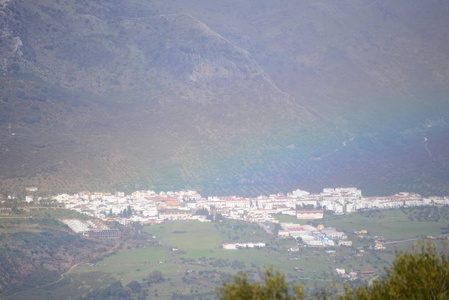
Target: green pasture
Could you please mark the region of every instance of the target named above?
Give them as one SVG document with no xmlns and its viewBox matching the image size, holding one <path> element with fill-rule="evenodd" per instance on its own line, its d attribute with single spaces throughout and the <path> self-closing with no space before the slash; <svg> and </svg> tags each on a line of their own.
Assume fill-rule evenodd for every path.
<svg viewBox="0 0 449 300">
<path fill-rule="evenodd" d="M 381 236 L 388 239 L 402 239 L 421 238 L 430 235 L 440 235 L 442 226 L 447 226 L 449 222 L 416 221 L 417 220 L 410 221 L 407 214 L 402 210 L 397 209 L 391 210 L 381 210 L 361 212 L 337 216 L 333 215 L 326 217 L 325 224 L 336 228 L 341 231 L 350 232 L 366 229 L 371 236 Z"/>
<path fill-rule="evenodd" d="M 286 250 L 294 244 L 294 240 L 281 240 L 267 233 L 259 225 L 236 221 L 227 220 L 219 223 L 204 223 L 197 221 L 174 221 L 145 227 L 144 231 L 155 236 L 160 242 L 159 246 L 146 248 L 134 249 L 112 255 L 95 264 L 86 264 L 76 267 L 69 276 L 75 280 L 70 284 L 75 284 L 82 275 L 89 273 L 107 274 L 121 281 L 124 286 L 134 280 L 143 283 L 148 274 L 156 270 L 162 272 L 166 281 L 148 286 L 150 297 L 170 298 L 173 294 L 196 295 L 203 293 L 210 293 L 226 279 L 240 271 L 245 271 L 257 278 L 259 272 L 271 266 L 285 274 L 290 281 L 297 282 L 307 278 L 304 282 L 309 287 L 324 284 L 328 280 L 338 280 L 335 274 L 335 268 L 344 268 L 348 270 L 373 270 L 380 275 L 393 259 L 395 247 L 406 250 L 412 242 L 408 242 L 387 246 L 387 250 L 379 251 L 366 249 L 373 242 L 369 239 L 360 240 L 352 234 L 350 238 L 356 240 L 355 245 L 365 246 L 365 251 L 361 255 L 356 248 L 336 247 L 336 253 L 331 255 L 321 248 L 300 248 L 298 252 L 291 253 Z M 326 216 L 325 224 L 347 232 L 352 232 L 356 230 L 367 229 L 370 235 L 377 235 L 394 240 L 407 239 L 429 235 L 436 235 L 440 233 L 440 227 L 445 226 L 445 222 L 410 221 L 407 212 L 399 210 L 386 210 L 357 213 L 341 216 Z M 267 248 L 255 249 L 225 250 L 220 245 L 225 242 L 266 242 Z M 291 222 L 298 221 L 288 216 L 275 216 L 282 222 Z M 84 288 L 89 290 L 90 283 L 86 281 Z M 294 268 L 300 268 L 302 272 L 297 272 Z M 177 252 L 171 249 L 178 248 Z"/>
<path fill-rule="evenodd" d="M 167 278 L 171 278 L 175 281 L 180 279 L 187 270 L 199 271 L 218 271 L 233 274 L 239 271 L 246 271 L 250 270 L 259 271 L 272 265 L 274 268 L 292 276 L 297 276 L 294 270 L 295 266 L 301 268 L 310 274 L 326 271 L 328 267 L 324 262 L 328 263 L 327 256 L 322 249 L 313 250 L 313 254 L 300 254 L 294 261 L 288 254 L 287 249 L 275 247 L 278 243 L 273 235 L 269 235 L 258 225 L 235 221 L 227 221 L 220 223 L 203 223 L 196 221 L 172 222 L 146 227 L 145 231 L 156 236 L 161 242 L 161 246 L 141 249 L 135 249 L 113 255 L 93 265 L 83 265 L 74 269 L 73 273 L 77 274 L 94 271 L 107 273 L 122 280 L 125 284 L 133 280 L 141 281 L 148 274 L 155 270 L 161 271 Z M 258 241 L 267 243 L 267 248 L 255 249 L 225 250 L 221 248 L 221 242 L 228 242 L 229 236 L 233 238 L 234 234 L 253 242 Z M 172 247 L 178 248 L 180 251 L 172 251 Z"/>
<path fill-rule="evenodd" d="M 149 273 L 154 270 L 158 270 L 166 272 L 173 271 L 176 267 L 165 262 L 170 256 L 170 252 L 166 249 L 162 247 L 152 247 L 148 248 L 134 249 L 116 254 L 110 256 L 95 264 L 84 264 L 77 267 L 71 272 L 75 274 L 94 272 L 102 272 L 110 274 L 117 278 L 121 279 L 125 282 L 129 282 L 133 280 L 140 280 Z"/>
<path fill-rule="evenodd" d="M 273 217 L 281 223 L 289 223 L 300 224 L 302 225 L 306 224 L 307 220 L 299 220 L 294 216 L 278 214 Z"/>
<path fill-rule="evenodd" d="M 193 254 L 202 250 L 210 251 L 211 250 L 220 249 L 222 243 L 231 242 L 267 242 L 273 239 L 273 236 L 266 233 L 261 227 L 256 224 L 247 223 L 242 221 L 236 221 L 228 220 L 225 222 L 217 223 L 193 221 L 184 221 L 168 222 L 154 226 L 146 227 L 145 231 L 155 236 L 164 246 L 177 248 L 181 250 L 187 251 Z"/>
<path fill-rule="evenodd" d="M 115 255 L 110 256 L 103 260 L 96 265 L 106 264 L 104 265 L 120 264 L 118 265 L 141 264 L 150 264 L 159 263 L 167 258 L 167 252 L 165 248 L 159 247 L 154 247 L 150 248 L 133 249 L 125 252 L 121 252 Z"/>
<path fill-rule="evenodd" d="M 154 226 L 146 227 L 145 231 L 153 235 L 165 245 L 178 248 L 184 250 L 191 250 L 210 249 L 219 248 L 221 245 L 220 233 L 212 223 L 204 223 L 197 221 L 175 221 L 173 222 L 168 222 Z"/>
</svg>

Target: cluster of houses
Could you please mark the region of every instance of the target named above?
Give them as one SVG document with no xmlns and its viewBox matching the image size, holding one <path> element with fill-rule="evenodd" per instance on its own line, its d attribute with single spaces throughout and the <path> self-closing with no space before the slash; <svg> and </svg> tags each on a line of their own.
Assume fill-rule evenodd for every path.
<svg viewBox="0 0 449 300">
<path fill-rule="evenodd" d="M 361 210 L 393 208 L 432 205 L 449 205 L 449 197 L 437 197 L 425 198 L 415 193 L 401 193 L 387 197 L 362 197 L 362 191 L 356 188 L 325 188 L 322 193 L 312 194 L 306 191 L 297 190 L 285 195 L 280 194 L 250 198 L 245 198 L 233 196 L 225 197 L 211 197 L 205 198 L 195 191 L 162 192 L 158 193 L 151 191 L 137 191 L 129 195 L 119 192 L 114 194 L 101 192 L 81 192 L 73 195 L 61 194 L 52 198 L 56 201 L 67 208 L 102 219 L 111 217 L 123 223 L 130 222 L 153 223 L 168 220 L 180 220 L 193 219 L 206 220 L 206 216 L 215 216 L 219 215 L 225 218 L 241 220 L 252 222 L 277 222 L 273 215 L 278 214 L 290 215 L 304 220 L 322 219 L 325 211 L 330 211 L 336 214 L 346 214 Z"/>
<path fill-rule="evenodd" d="M 281 238 L 285 238 L 292 237 L 296 239 L 301 241 L 305 246 L 317 247 L 336 246 L 334 245 L 345 246 L 352 246 L 352 241 L 347 240 L 347 236 L 344 232 L 340 232 L 335 229 L 331 227 L 325 228 L 324 225 L 319 225 L 316 227 L 309 225 L 300 225 L 292 223 L 281 223 L 280 225 L 282 229 L 278 231 L 278 236 Z"/>
</svg>

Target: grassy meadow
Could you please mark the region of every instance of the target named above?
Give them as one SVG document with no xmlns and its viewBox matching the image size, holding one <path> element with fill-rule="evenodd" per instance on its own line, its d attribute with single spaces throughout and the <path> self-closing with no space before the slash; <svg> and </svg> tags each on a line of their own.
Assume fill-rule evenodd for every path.
<svg viewBox="0 0 449 300">
<path fill-rule="evenodd" d="M 113 254 L 95 263 L 83 263 L 74 268 L 58 283 L 16 295 L 16 299 L 29 299 L 31 294 L 49 298 L 74 298 L 103 289 L 113 281 L 118 280 L 125 286 L 134 280 L 140 283 L 147 298 L 174 299 L 206 299 L 215 298 L 214 290 L 233 274 L 244 270 L 252 279 L 260 279 L 261 271 L 271 266 L 285 274 L 288 282 L 303 282 L 310 292 L 325 285 L 330 281 L 341 281 L 335 274 L 335 268 L 343 268 L 347 270 L 374 270 L 379 276 L 395 257 L 395 249 L 406 250 L 416 241 L 407 241 L 396 244 L 388 245 L 386 250 L 378 251 L 369 248 L 374 245 L 373 237 L 380 236 L 393 241 L 407 240 L 440 234 L 442 228 L 447 227 L 446 208 L 431 209 L 415 209 L 370 211 L 341 216 L 326 216 L 325 225 L 335 227 L 339 230 L 347 232 L 355 247 L 315 248 L 300 247 L 296 253 L 287 250 L 297 244 L 291 239 L 278 239 L 275 235 L 269 234 L 259 225 L 240 221 L 227 220 L 217 223 L 193 221 L 173 221 L 146 227 L 142 230 L 150 236 L 154 235 L 159 244 L 131 249 Z M 223 250 L 220 245 L 226 242 L 265 242 L 268 247 L 259 249 Z M 370 232 L 366 238 L 358 238 L 352 231 L 366 229 Z M 163 281 L 150 283 L 149 279 L 156 271 L 163 276 Z M 305 223 L 288 216 L 275 216 L 279 221 Z M 440 215 L 439 219 L 424 220 L 429 216 Z M 337 250 L 328 254 L 327 250 Z M 363 247 L 363 252 L 356 248 Z"/>
<path fill-rule="evenodd" d="M 337 216 L 333 215 L 326 218 L 325 222 L 327 226 L 335 227 L 339 230 L 347 232 L 351 232 L 363 229 L 367 229 L 371 236 L 381 236 L 388 239 L 396 240 L 405 239 L 422 238 L 430 235 L 435 236 L 441 234 L 442 227 L 449 225 L 449 221 L 444 218 L 438 221 L 432 220 L 429 221 L 410 216 L 418 215 L 414 212 L 425 208 L 412 208 L 410 209 L 402 209 L 376 210 Z M 446 213 L 446 208 L 444 207 L 439 209 Z"/>
<path fill-rule="evenodd" d="M 323 261 L 330 262 L 328 255 L 322 251 L 316 251 L 303 257 L 289 255 L 288 248 L 296 244 L 291 240 L 279 240 L 267 233 L 259 225 L 235 221 L 227 221 L 219 223 L 203 223 L 196 221 L 167 222 L 167 223 L 146 227 L 145 231 L 155 236 L 161 242 L 158 247 L 135 249 L 113 255 L 95 264 L 84 264 L 75 268 L 69 276 L 78 276 L 92 272 L 111 275 L 120 280 L 125 285 L 132 281 L 143 282 L 150 272 L 161 271 L 166 281 L 149 286 L 150 295 L 166 298 L 170 298 L 173 294 L 205 294 L 212 296 L 215 288 L 231 275 L 241 271 L 245 271 L 255 278 L 259 278 L 260 272 L 271 265 L 285 274 L 289 280 L 296 281 L 307 274 L 306 278 L 321 280 L 333 271 Z M 260 242 L 266 242 L 268 247 L 260 249 L 243 249 L 235 251 L 225 250 L 220 247 L 223 242 Z M 305 270 L 304 274 L 296 273 L 295 267 Z"/>
</svg>

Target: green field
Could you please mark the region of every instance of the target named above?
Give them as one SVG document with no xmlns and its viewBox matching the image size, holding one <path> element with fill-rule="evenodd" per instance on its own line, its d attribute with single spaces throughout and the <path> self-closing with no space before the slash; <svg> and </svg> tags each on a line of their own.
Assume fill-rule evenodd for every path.
<svg viewBox="0 0 449 300">
<path fill-rule="evenodd" d="M 168 222 L 157 226 L 146 227 L 145 231 L 153 235 L 165 245 L 178 248 L 184 250 L 210 250 L 220 248 L 222 243 L 229 242 L 266 242 L 273 237 L 262 230 L 258 225 L 245 222 L 228 220 L 229 221 L 218 223 L 211 223 L 209 222 L 203 223 L 196 221 L 188 221 Z"/>
<path fill-rule="evenodd" d="M 393 245 L 387 245 L 387 250 L 375 251 L 369 247 L 374 245 L 373 236 L 382 236 L 391 240 L 400 240 L 431 235 L 438 235 L 443 227 L 447 226 L 444 209 L 434 210 L 432 214 L 443 216 L 440 222 L 422 220 L 423 216 L 428 216 L 428 210 L 411 209 L 407 210 L 394 210 L 372 211 L 340 216 L 326 216 L 325 224 L 347 232 L 354 243 L 354 248 L 336 247 L 336 253 L 330 254 L 325 251 L 334 248 L 308 248 L 300 247 L 298 252 L 289 252 L 288 249 L 297 245 L 293 239 L 279 239 L 274 235 L 266 233 L 260 225 L 238 221 L 227 220 L 222 222 L 206 223 L 195 221 L 173 221 L 146 227 L 142 230 L 150 236 L 154 235 L 157 241 L 152 245 L 116 253 L 98 262 L 81 264 L 72 270 L 63 281 L 45 288 L 29 291 L 18 296 L 17 299 L 26 299 L 32 294 L 56 299 L 70 290 L 70 295 L 83 295 L 102 289 L 116 280 L 120 281 L 124 286 L 133 281 L 141 283 L 148 298 L 177 299 L 192 297 L 208 299 L 214 297 L 214 290 L 233 274 L 242 271 L 247 272 L 251 278 L 260 279 L 260 272 L 271 266 L 285 274 L 288 281 L 304 283 L 309 292 L 326 285 L 329 280 L 336 281 L 340 280 L 335 274 L 335 268 L 344 268 L 348 270 L 374 270 L 379 276 L 395 257 L 394 249 L 407 250 L 414 241 L 409 241 Z M 257 249 L 225 250 L 220 247 L 223 242 L 266 242 L 267 248 Z M 148 285 L 146 280 L 156 271 L 163 275 L 164 281 Z M 351 232 L 367 228 L 369 235 L 365 238 L 359 238 Z M 294 217 L 284 216 L 276 216 L 280 222 L 295 222 Z M 359 251 L 355 247 L 363 247 L 364 252 Z M 300 268 L 302 272 L 297 272 L 294 268 Z"/>
<path fill-rule="evenodd" d="M 366 270 L 373 269 L 380 273 L 393 258 L 394 254 L 392 250 L 376 257 L 367 263 L 365 257 L 356 257 L 353 249 L 347 248 L 338 249 L 338 254 L 332 257 L 322 249 L 316 248 L 300 248 L 300 251 L 293 254 L 286 250 L 296 244 L 291 240 L 280 240 L 268 234 L 258 225 L 234 221 L 227 221 L 219 223 L 203 223 L 195 221 L 166 222 L 166 223 L 148 227 L 143 230 L 153 235 L 160 241 L 160 246 L 155 248 L 135 249 L 112 256 L 92 266 L 86 265 L 76 268 L 73 274 L 81 274 L 94 271 L 110 274 L 116 278 L 120 279 L 124 285 L 134 280 L 141 282 L 150 273 L 157 270 L 162 272 L 167 281 L 150 287 L 150 294 L 157 290 L 158 296 L 166 298 L 173 294 L 190 294 L 210 292 L 231 274 L 241 271 L 246 271 L 258 278 L 260 271 L 272 265 L 276 269 L 284 273 L 290 281 L 298 282 L 303 278 L 307 278 L 305 285 L 311 288 L 324 283 L 329 279 L 338 279 L 333 275 L 336 267 L 355 268 Z M 239 242 L 250 241 L 259 241 L 267 243 L 267 247 L 262 249 L 245 249 L 234 251 L 221 249 L 221 243 L 233 241 Z M 294 271 L 295 267 L 303 269 L 301 273 Z M 282 218 L 282 221 L 290 222 L 295 220 Z M 174 247 L 178 251 L 171 251 Z"/>
<path fill-rule="evenodd" d="M 165 222 L 167 223 L 147 227 L 143 230 L 153 235 L 160 241 L 160 246 L 141 249 L 134 249 L 111 256 L 95 264 L 85 264 L 74 269 L 70 276 L 79 276 L 92 272 L 100 274 L 108 274 L 118 279 L 125 285 L 134 280 L 141 282 L 153 271 L 161 271 L 167 281 L 149 286 L 150 296 L 156 294 L 164 299 L 169 298 L 174 294 L 195 294 L 210 293 L 226 279 L 240 271 L 245 271 L 258 278 L 260 272 L 271 265 L 286 274 L 288 279 L 296 282 L 303 276 L 319 282 L 330 277 L 334 266 L 327 265 L 333 262 L 322 249 L 301 249 L 301 253 L 291 256 L 286 249 L 296 244 L 291 240 L 277 240 L 274 235 L 268 235 L 259 225 L 235 221 L 227 221 L 219 223 L 203 223 L 196 221 Z M 234 241 L 239 242 L 254 242 L 258 241 L 267 243 L 267 247 L 260 249 L 243 249 L 235 251 L 221 249 L 221 243 Z M 294 267 L 302 268 L 304 273 L 296 273 Z M 173 252 L 173 248 L 179 249 Z"/>
<path fill-rule="evenodd" d="M 341 231 L 350 232 L 366 229 L 371 236 L 381 236 L 388 239 L 402 239 L 421 238 L 431 235 L 436 236 L 440 234 L 442 227 L 449 225 L 449 221 L 445 220 L 437 222 L 433 221 L 424 221 L 416 220 L 410 221 L 409 216 L 412 209 L 404 210 L 395 209 L 393 210 L 377 210 L 338 216 L 331 215 L 325 219 L 326 226 L 331 226 L 336 228 Z"/>
<path fill-rule="evenodd" d="M 220 233 L 212 223 L 204 223 L 193 221 L 182 221 L 178 222 L 169 222 L 159 226 L 159 225 L 145 228 L 146 231 L 154 235 L 164 244 L 186 250 L 216 249 L 221 246 L 222 241 Z"/>
</svg>

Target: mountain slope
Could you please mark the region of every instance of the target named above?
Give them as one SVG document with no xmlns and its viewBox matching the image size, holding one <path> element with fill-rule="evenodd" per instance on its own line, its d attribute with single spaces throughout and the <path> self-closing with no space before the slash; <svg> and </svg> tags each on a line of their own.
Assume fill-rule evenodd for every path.
<svg viewBox="0 0 449 300">
<path fill-rule="evenodd" d="M 312 118 L 285 93 L 281 91 L 246 51 L 236 46 L 191 16 L 184 14 L 162 15 L 134 18 L 114 18 L 101 11 L 101 5 L 89 9 L 94 15 L 86 15 L 82 5 L 63 7 L 56 12 L 50 3 L 36 5 L 18 1 L 8 3 L 4 11 L 5 39 L 19 42 L 4 49 L 8 55 L 2 80 L 5 92 L 2 103 L 3 129 L 10 123 L 12 128 L 3 131 L 2 171 L 5 186 L 20 187 L 24 182 L 53 190 L 89 188 L 111 188 L 140 182 L 147 187 L 164 185 L 169 186 L 204 180 L 213 175 L 207 168 L 201 172 L 201 153 L 215 153 L 235 139 L 242 139 L 247 135 L 262 134 L 271 129 L 280 118 L 299 126 Z M 211 166 L 214 174 L 221 171 L 216 166 Z M 14 24 L 16 15 L 22 21 Z M 226 150 L 223 155 L 230 155 Z"/>
<path fill-rule="evenodd" d="M 225 1 L 154 1 L 126 0 L 62 3 L 53 0 L 37 1 L 10 0 L 0 3 L 1 44 L 0 155 L 0 181 L 3 188 L 18 192 L 25 186 L 37 186 L 44 192 L 78 191 L 82 189 L 195 188 L 206 194 L 236 193 L 250 195 L 288 190 L 300 187 L 314 191 L 326 186 L 355 185 L 373 195 L 408 190 L 423 193 L 447 194 L 449 146 L 446 142 L 449 118 L 448 85 L 449 46 L 447 36 L 447 3 L 435 0 L 424 4 L 419 1 L 378 1 L 366 3 L 323 1 Z"/>
</svg>

